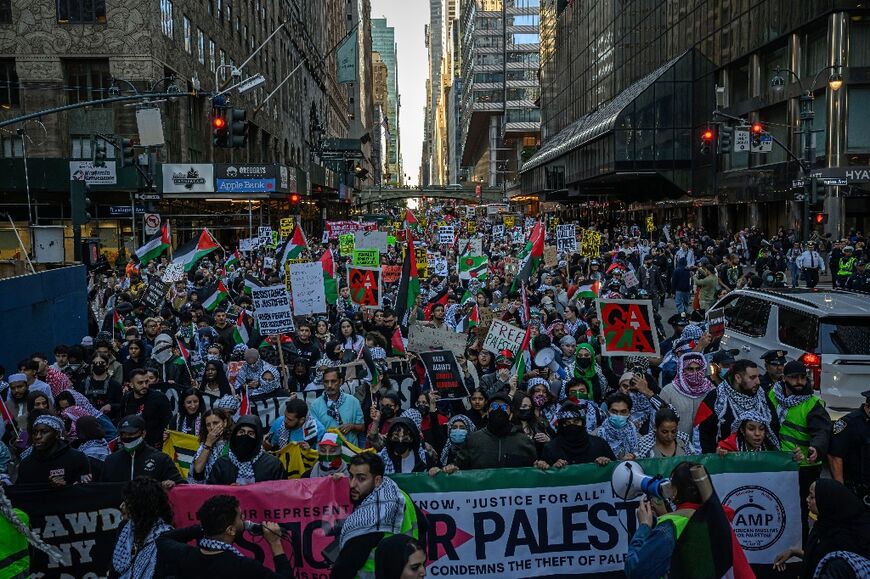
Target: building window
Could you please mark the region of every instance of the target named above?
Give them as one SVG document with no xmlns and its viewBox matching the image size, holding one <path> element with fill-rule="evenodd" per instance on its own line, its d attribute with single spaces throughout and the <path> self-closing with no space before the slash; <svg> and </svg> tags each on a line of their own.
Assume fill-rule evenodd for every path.
<svg viewBox="0 0 870 579">
<path fill-rule="evenodd" d="M 2 135 L 2 154 L 4 158 L 20 158 L 24 156 L 24 146 L 22 137 L 7 135 Z"/>
<path fill-rule="evenodd" d="M 847 150 L 851 152 L 865 152 L 870 150 L 870 116 L 866 115 L 867 108 L 870 104 L 870 87 L 848 86 L 848 95 Z"/>
<path fill-rule="evenodd" d="M 183 16 L 183 34 L 184 48 L 187 53 L 192 53 L 192 29 L 191 20 L 187 16 Z"/>
<path fill-rule="evenodd" d="M 57 0 L 57 18 L 59 23 L 106 23 L 106 13 L 105 0 Z"/>
<path fill-rule="evenodd" d="M 216 46 L 213 40 L 209 39 L 209 68 L 213 73 L 216 69 Z"/>
<path fill-rule="evenodd" d="M 0 0 L 0 24 L 12 24 L 12 15 L 11 0 Z"/>
<path fill-rule="evenodd" d="M 161 25 L 163 34 L 169 38 L 173 38 L 173 0 L 160 0 L 161 18 Z"/>
<path fill-rule="evenodd" d="M 70 104 L 106 98 L 111 82 L 111 77 L 109 73 L 109 65 L 107 60 L 88 60 L 74 61 L 66 61 L 68 100 Z"/>
<path fill-rule="evenodd" d="M 0 106 L 7 107 L 14 107 L 20 105 L 19 96 L 19 92 L 18 79 L 14 60 L 2 60 L 0 63 Z"/>
<path fill-rule="evenodd" d="M 227 2 L 226 9 L 226 20 L 229 25 L 232 26 L 232 9 L 231 5 Z"/>
<path fill-rule="evenodd" d="M 205 50 L 205 35 L 203 31 L 198 28 L 197 31 L 197 45 L 198 59 L 201 64 L 205 64 L 206 55 Z"/>
<path fill-rule="evenodd" d="M 93 137 L 90 135 L 75 135 L 70 135 L 70 159 L 93 159 Z M 115 147 L 110 143 L 106 141 L 106 155 L 107 159 L 116 159 Z"/>
<path fill-rule="evenodd" d="M 864 21 L 852 21 L 850 24 L 849 63 L 849 67 L 863 67 L 870 66 L 870 45 L 867 44 L 870 42 L 870 22 Z"/>
</svg>

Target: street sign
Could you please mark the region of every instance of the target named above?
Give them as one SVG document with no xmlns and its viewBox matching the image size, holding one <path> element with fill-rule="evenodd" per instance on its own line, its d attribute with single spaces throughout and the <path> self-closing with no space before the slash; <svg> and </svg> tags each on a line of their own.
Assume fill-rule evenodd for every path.
<svg viewBox="0 0 870 579">
<path fill-rule="evenodd" d="M 820 180 L 826 186 L 847 186 L 849 181 L 845 178 L 824 178 Z"/>
<path fill-rule="evenodd" d="M 161 225 L 161 218 L 159 214 L 153 213 L 146 213 L 143 218 L 143 223 L 146 236 L 147 235 L 153 235 L 157 233 L 160 229 Z"/>
<path fill-rule="evenodd" d="M 757 146 L 751 145 L 750 151 L 754 153 L 768 153 L 772 151 L 773 143 L 773 136 L 769 133 L 762 133 L 759 137 L 760 142 Z"/>
<path fill-rule="evenodd" d="M 114 217 L 130 217 L 132 213 L 133 208 L 129 205 L 113 205 L 108 207 L 109 216 Z M 138 205 L 134 208 L 137 214 L 144 212 L 144 207 Z"/>
<path fill-rule="evenodd" d="M 736 128 L 734 132 L 733 153 L 750 151 L 750 133 L 748 129 L 742 129 Z"/>
<path fill-rule="evenodd" d="M 158 201 L 162 199 L 162 195 L 155 193 L 137 193 L 133 196 L 138 200 L 149 201 Z"/>
<path fill-rule="evenodd" d="M 795 193 L 794 196 L 794 201 L 798 202 L 802 202 L 805 198 L 805 194 L 803 193 Z"/>
<path fill-rule="evenodd" d="M 805 186 L 805 182 L 806 181 L 798 179 L 800 180 L 793 180 L 792 183 L 792 188 L 802 188 Z"/>
</svg>

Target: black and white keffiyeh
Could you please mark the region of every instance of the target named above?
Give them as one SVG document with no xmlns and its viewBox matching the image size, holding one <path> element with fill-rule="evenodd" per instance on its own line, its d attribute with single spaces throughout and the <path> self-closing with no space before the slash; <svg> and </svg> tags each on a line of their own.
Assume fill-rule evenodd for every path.
<svg viewBox="0 0 870 579">
<path fill-rule="evenodd" d="M 208 480 L 211 472 L 218 458 L 225 455 L 228 449 L 226 440 L 219 440 L 214 444 L 213 448 L 210 452 L 204 468 L 202 480 Z M 201 443 L 198 448 L 191 463 L 191 467 L 188 472 L 188 482 L 191 484 L 199 484 L 201 481 L 194 479 L 193 465 L 205 450 L 205 443 Z"/>
<path fill-rule="evenodd" d="M 399 487 L 389 478 L 385 477 L 380 485 L 375 488 L 354 510 L 345 521 L 339 537 L 340 546 L 342 550 L 349 540 L 368 533 L 383 532 L 394 534 L 400 533 L 403 521 L 405 502 Z"/>
<path fill-rule="evenodd" d="M 633 453 L 637 447 L 638 441 L 638 434 L 635 426 L 630 420 L 622 429 L 615 428 L 609 419 L 605 419 L 602 425 L 598 430 L 598 436 L 604 439 L 608 444 L 617 458 L 628 453 Z"/>
<path fill-rule="evenodd" d="M 255 397 L 269 394 L 278 390 L 282 387 L 281 382 L 278 376 L 277 370 L 270 366 L 263 370 L 258 378 L 258 386 L 254 388 L 249 388 L 248 395 L 251 397 Z M 268 372 L 272 374 L 273 378 L 271 379 L 264 378 L 263 375 Z"/>
<path fill-rule="evenodd" d="M 655 458 L 655 445 L 656 443 L 655 432 L 651 432 L 639 439 L 635 454 L 636 459 L 642 459 Z M 684 450 L 686 455 L 692 455 L 697 454 L 693 446 L 689 437 L 686 433 L 678 431 L 676 436 L 677 446 L 681 445 Z"/>
<path fill-rule="evenodd" d="M 238 470 L 236 481 L 236 483 L 241 485 L 248 484 L 255 479 L 254 465 L 264 453 L 261 447 L 256 455 L 249 461 L 240 461 L 231 448 L 227 454 L 227 455 L 232 463 Z"/>
<path fill-rule="evenodd" d="M 134 554 L 134 526 L 132 521 L 128 521 L 121 530 L 116 543 L 112 560 L 113 567 L 120 579 L 150 579 L 154 576 L 157 554 L 156 539 L 173 528 L 164 521 L 158 519 L 154 526 L 149 532 L 141 548 Z"/>
<path fill-rule="evenodd" d="M 209 551 L 222 551 L 231 553 L 240 558 L 244 558 L 241 552 L 232 545 L 222 541 L 206 538 L 198 539 L 198 546 L 202 549 Z"/>
<path fill-rule="evenodd" d="M 751 420 L 765 425 L 765 437 L 774 448 L 781 449 L 781 444 L 776 434 L 771 426 L 771 417 L 769 412 L 765 415 L 753 410 L 750 410 L 736 416 L 731 428 L 732 433 L 737 432 L 744 423 Z M 743 452 L 753 450 L 746 446 L 745 440 L 738 433 L 737 440 L 738 451 Z"/>
<path fill-rule="evenodd" d="M 723 381 L 717 388 L 717 395 L 713 410 L 718 418 L 718 426 L 720 430 L 729 407 L 737 423 L 737 417 L 745 416 L 751 412 L 763 418 L 758 421 L 765 423 L 769 429 L 772 417 L 763 389 L 759 388 L 754 396 L 749 396 L 737 391 L 736 388 Z"/>
<path fill-rule="evenodd" d="M 462 414 L 458 414 L 451 417 L 449 421 L 451 424 L 458 421 L 463 423 L 469 435 L 477 429 L 470 418 Z M 447 440 L 440 456 L 440 461 L 442 466 L 447 466 L 451 450 L 453 450 L 455 446 L 448 436 Z"/>
<path fill-rule="evenodd" d="M 777 404 L 776 412 L 780 423 L 784 422 L 789 409 L 803 403 L 812 398 L 813 394 L 801 395 L 787 395 L 782 382 L 778 382 L 772 387 Z"/>
<path fill-rule="evenodd" d="M 824 556 L 819 562 L 814 572 L 813 579 L 820 579 L 828 564 L 834 559 L 840 559 L 850 567 L 855 577 L 870 577 L 870 560 L 858 554 L 848 551 L 833 551 Z"/>
</svg>

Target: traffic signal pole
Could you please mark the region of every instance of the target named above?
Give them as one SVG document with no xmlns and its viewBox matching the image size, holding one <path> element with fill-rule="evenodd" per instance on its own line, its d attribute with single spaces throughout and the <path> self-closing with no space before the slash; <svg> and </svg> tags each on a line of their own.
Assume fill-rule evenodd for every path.
<svg viewBox="0 0 870 579">
<path fill-rule="evenodd" d="M 82 262 L 82 251 L 81 244 L 82 240 L 81 229 L 81 224 L 74 214 L 71 223 L 72 221 L 73 241 L 73 260 L 76 262 Z M 76 204 L 80 200 L 84 199 L 86 194 L 86 182 L 83 180 L 74 180 L 70 181 L 70 186 L 71 198 Z"/>
<path fill-rule="evenodd" d="M 814 117 L 813 102 L 814 98 L 811 92 L 803 92 L 799 98 L 800 108 L 800 122 L 803 135 L 802 160 L 801 164 L 804 182 L 804 197 L 802 203 L 802 237 L 805 243 L 810 240 L 810 197 L 816 194 L 816 179 L 811 177 L 813 161 L 812 142 L 812 126 Z"/>
</svg>

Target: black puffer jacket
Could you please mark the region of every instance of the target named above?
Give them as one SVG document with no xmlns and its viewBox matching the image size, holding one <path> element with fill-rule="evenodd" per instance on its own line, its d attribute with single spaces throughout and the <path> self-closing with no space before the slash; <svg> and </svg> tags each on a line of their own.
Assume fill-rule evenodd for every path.
<svg viewBox="0 0 870 579">
<path fill-rule="evenodd" d="M 288 476 L 286 470 L 278 458 L 270 454 L 263 452 L 254 463 L 253 468 L 255 482 L 259 482 L 284 479 Z M 228 455 L 219 458 L 214 465 L 208 479 L 208 484 L 215 484 L 230 485 L 236 483 L 239 470 Z M 230 442 L 230 451 L 233 452 L 236 434 L 241 427 L 246 426 L 254 428 L 258 443 L 263 440 L 262 428 L 259 419 L 253 416 L 243 416 L 233 427 Z"/>
</svg>

